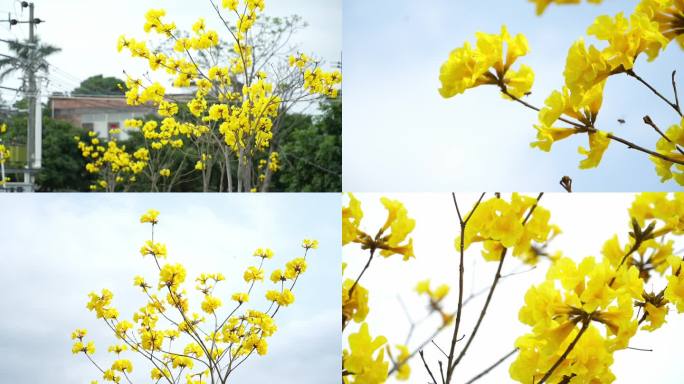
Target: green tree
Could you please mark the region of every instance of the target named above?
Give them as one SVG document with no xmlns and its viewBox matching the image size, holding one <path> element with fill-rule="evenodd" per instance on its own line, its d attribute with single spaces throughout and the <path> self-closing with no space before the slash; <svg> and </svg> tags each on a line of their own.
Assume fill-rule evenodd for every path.
<svg viewBox="0 0 684 384">
<path fill-rule="evenodd" d="M 275 189 L 288 192 L 341 192 L 342 184 L 341 176 L 342 172 L 342 107 L 341 98 L 324 100 L 320 105 L 322 114 L 318 116 L 295 114 L 288 115 L 285 126 L 293 127 L 282 141 L 284 144 L 279 148 L 282 164 L 282 170 L 275 175 Z"/>
<path fill-rule="evenodd" d="M 124 94 L 125 82 L 122 80 L 115 77 L 104 77 L 102 74 L 98 75 L 92 76 L 80 83 L 80 86 L 73 90 L 72 95 L 115 95 L 119 96 Z"/>
<path fill-rule="evenodd" d="M 88 191 L 90 186 L 94 181 L 94 177 L 85 170 L 86 163 L 75 144 L 74 136 L 78 136 L 84 141 L 87 137 L 87 132 L 64 121 L 54 120 L 46 116 L 43 120 L 43 144 L 42 167 L 36 178 L 39 192 L 72 191 Z"/>
</svg>

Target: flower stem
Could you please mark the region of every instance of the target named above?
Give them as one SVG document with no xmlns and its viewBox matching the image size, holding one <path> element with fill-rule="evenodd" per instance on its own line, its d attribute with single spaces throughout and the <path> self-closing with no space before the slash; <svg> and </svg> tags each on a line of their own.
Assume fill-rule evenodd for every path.
<svg viewBox="0 0 684 384">
<path fill-rule="evenodd" d="M 542 378 L 537 384 L 542 384 L 547 381 L 562 362 L 566 359 L 569 354 L 574 348 L 578 342 L 581 337 L 585 332 L 588 328 L 590 324 L 590 320 L 586 319 L 583 323 L 582 327 L 579 332 L 576 336 L 574 340 L 570 343 L 564 352 L 560 357 L 554 364 L 546 373 Z"/>
</svg>

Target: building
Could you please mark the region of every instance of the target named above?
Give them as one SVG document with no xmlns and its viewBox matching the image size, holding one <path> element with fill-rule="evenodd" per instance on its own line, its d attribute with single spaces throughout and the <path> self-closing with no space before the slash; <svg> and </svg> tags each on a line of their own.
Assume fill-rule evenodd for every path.
<svg viewBox="0 0 684 384">
<path fill-rule="evenodd" d="M 66 121 L 74 125 L 97 133 L 99 137 L 108 138 L 110 129 L 121 129 L 122 131 L 118 138 L 123 140 L 128 137 L 124 124 L 125 120 L 143 118 L 148 115 L 156 113 L 156 108 L 150 105 L 136 106 L 129 106 L 124 96 L 70 96 L 54 95 L 49 98 L 50 111 L 52 118 L 58 120 Z"/>
</svg>

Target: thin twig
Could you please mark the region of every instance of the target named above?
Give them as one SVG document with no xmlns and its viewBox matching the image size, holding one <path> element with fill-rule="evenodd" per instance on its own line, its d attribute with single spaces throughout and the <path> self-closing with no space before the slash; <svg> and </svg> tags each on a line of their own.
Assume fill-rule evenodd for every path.
<svg viewBox="0 0 684 384">
<path fill-rule="evenodd" d="M 606 137 L 612 140 L 622 143 L 630 149 L 633 149 L 675 164 L 684 165 L 684 160 L 675 159 L 654 151 L 650 150 L 632 142 L 610 133 L 606 133 Z M 577 123 L 561 117 L 558 120 L 565 122 L 577 128 L 582 132 L 594 133 L 598 132 L 598 129 Z M 540 109 L 508 93 L 508 91 L 502 90 L 502 93 L 512 98 L 512 99 L 533 110 L 538 111 Z"/>
<path fill-rule="evenodd" d="M 638 351 L 645 352 L 653 352 L 653 349 L 646 349 L 644 348 L 630 347 L 628 345 L 627 349 Z"/>
<path fill-rule="evenodd" d="M 424 357 L 424 354 L 422 350 L 419 353 L 422 360 L 427 371 L 432 379 L 434 384 L 437 384 L 437 382 L 426 361 Z"/>
<path fill-rule="evenodd" d="M 372 261 L 374 256 L 375 250 L 373 247 L 370 251 L 370 255 L 368 261 L 350 289 L 348 293 L 348 297 L 351 298 L 354 290 L 358 284 L 360 280 L 369 267 Z M 344 329 L 348 323 L 344 321 L 344 316 L 343 318 L 343 322 L 342 327 L 343 331 Z"/>
<path fill-rule="evenodd" d="M 650 90 L 657 96 L 665 102 L 676 111 L 681 118 L 682 114 L 678 103 L 673 103 L 642 78 L 638 75 L 631 69 L 625 71 L 626 74 L 634 78 L 638 81 L 644 85 Z M 673 84 L 674 82 L 674 72 L 673 74 Z M 675 94 L 676 96 L 676 91 Z"/>
<path fill-rule="evenodd" d="M 673 70 L 672 75 L 672 85 L 674 93 L 675 101 L 676 106 L 681 109 L 680 106 L 679 102 L 678 93 L 675 77 L 676 73 L 676 70 Z"/>
<path fill-rule="evenodd" d="M 412 358 L 422 349 L 426 346 L 431 343 L 431 341 L 437 337 L 443 330 L 447 328 L 446 325 L 440 327 L 434 332 L 415 349 L 406 359 L 403 359 L 398 363 L 403 364 Z M 472 293 L 465 298 L 463 302 L 463 307 L 465 307 L 474 299 L 487 292 L 492 286 L 488 286 L 480 290 Z M 531 268 L 526 270 L 517 272 L 513 272 L 506 274 L 502 275 L 500 281 L 505 279 L 505 278 L 514 276 L 534 270 L 536 268 Z M 398 369 L 397 364 L 393 364 L 393 365 L 388 374 L 388 376 L 392 375 Z M 456 340 L 459 342 L 465 338 L 465 334 Z M 450 315 L 455 316 L 455 312 L 451 312 Z"/>
<path fill-rule="evenodd" d="M 503 248 L 500 259 L 494 279 L 486 300 L 475 326 L 468 339 L 464 348 L 454 362 L 449 368 L 452 372 L 459 363 L 466 353 L 482 323 L 496 287 L 501 277 L 501 271 L 508 249 L 509 248 Z M 530 209 L 523 221 L 522 224 L 524 227 L 536 209 L 541 198 L 545 195 L 542 191 L 538 196 L 534 204 Z"/>
<path fill-rule="evenodd" d="M 678 152 L 679 152 L 684 155 L 684 150 L 676 143 L 675 143 L 663 132 L 660 129 L 653 121 L 650 117 L 651 116 L 646 115 L 643 119 L 644 123 L 650 126 L 663 138 L 668 142 L 674 144 L 674 145 Z"/>
<path fill-rule="evenodd" d="M 495 368 L 501 364 L 507 359 L 513 355 L 518 352 L 518 348 L 515 348 L 504 356 L 498 360 L 493 364 L 477 375 L 466 382 L 466 384 L 470 384 L 478 380 L 487 374 Z"/>
<path fill-rule="evenodd" d="M 580 330 L 573 340 L 568 346 L 564 352 L 554 364 L 546 373 L 542 378 L 537 384 L 542 384 L 549 379 L 557 367 L 566 359 L 569 354 L 574 348 L 578 342 L 581 337 L 588 328 L 590 324 L 590 319 L 586 319 L 583 324 Z"/>
<path fill-rule="evenodd" d="M 463 301 L 464 269 L 464 261 L 465 233 L 468 222 L 480 204 L 485 194 L 483 192 L 466 219 L 463 220 L 455 194 L 456 193 L 452 193 L 453 201 L 458 215 L 460 228 L 459 270 L 459 289 L 457 310 L 455 324 L 451 342 L 450 351 L 448 355 L 447 372 L 445 383 L 450 383 L 453 372 L 452 364 L 455 354 L 455 348 L 458 338 L 458 334 L 462 315 Z"/>
<path fill-rule="evenodd" d="M 446 357 L 448 358 L 448 356 L 441 347 L 439 347 L 438 343 L 437 345 L 434 340 L 431 341 L 434 346 Z"/>
</svg>

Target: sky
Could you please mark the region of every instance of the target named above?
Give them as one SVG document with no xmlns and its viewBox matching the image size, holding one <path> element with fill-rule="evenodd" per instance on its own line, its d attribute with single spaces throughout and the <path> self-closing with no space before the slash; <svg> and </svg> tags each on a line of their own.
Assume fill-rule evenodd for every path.
<svg viewBox="0 0 684 384">
<path fill-rule="evenodd" d="M 458 257 L 453 243 L 458 231 L 458 221 L 451 194 L 390 194 L 356 193 L 356 197 L 360 199 L 364 213 L 361 229 L 373 233 L 385 222 L 386 211 L 379 201 L 380 196 L 401 200 L 416 223 L 413 233 L 415 258 L 405 263 L 398 255 L 387 258 L 375 258 L 360 283 L 369 290 L 369 313 L 367 319 L 371 336 L 385 335 L 391 345 L 404 344 L 410 324 L 400 302 L 405 304 L 413 321 L 424 318 L 427 313 L 426 300 L 417 296 L 414 290 L 416 282 L 430 278 L 433 286 L 445 283 L 453 288 L 445 300 L 454 304 L 447 307 L 456 310 Z M 633 194 L 562 194 L 546 193 L 540 204 L 551 211 L 551 222 L 557 224 L 563 232 L 551 244 L 549 251 L 562 250 L 565 256 L 578 260 L 588 256 L 599 257 L 604 242 L 617 233 L 622 244 L 626 241 L 629 221 L 627 210 L 633 200 Z M 541 263 L 533 270 L 514 259 L 507 259 L 501 275 L 517 272 L 523 273 L 502 279 L 494 295 L 486 316 L 472 346 L 455 372 L 455 384 L 462 384 L 511 351 L 516 338 L 530 330 L 516 319 L 524 300 L 524 294 L 531 285 L 542 283 L 549 263 Z M 630 342 L 631 347 L 654 349 L 652 353 L 628 350 L 616 352 L 612 369 L 617 377 L 616 383 L 679 383 L 684 374 L 678 344 L 671 342 L 681 338 L 684 317 L 672 310 L 664 326 L 654 333 L 640 332 Z M 465 270 L 464 297 L 489 287 L 496 270 L 496 263 L 485 263 L 474 245 L 465 255 Z M 369 256 L 357 246 L 348 245 L 344 247 L 343 260 L 348 263 L 344 278 L 356 278 Z M 463 308 L 462 334 L 469 334 L 482 307 L 486 295 L 481 295 Z M 428 338 L 440 323 L 439 319 L 432 318 L 416 328 L 409 344 L 411 350 Z M 508 383 L 510 359 L 478 382 L 487 383 Z M 428 382 L 428 376 L 419 357 L 411 363 L 412 374 L 410 382 Z M 459 204 L 465 212 L 476 202 L 479 194 L 456 194 Z M 445 359 L 434 345 L 424 349 L 426 358 L 437 370 L 437 359 Z M 451 339 L 452 327 L 434 340 L 445 351 Z M 354 323 L 346 331 L 345 336 L 359 328 Z M 675 245 L 675 251 L 684 248 L 681 238 Z M 656 290 L 663 285 L 661 281 L 653 284 Z M 398 383 L 393 378 L 387 384 Z"/>
<path fill-rule="evenodd" d="M 614 191 L 681 190 L 672 180 L 662 185 L 648 156 L 615 143 L 611 144 L 599 168 L 587 171 L 577 169 L 581 158 L 576 147 L 588 145 L 586 137 L 574 137 L 555 144 L 550 154 L 528 146 L 537 136 L 532 126 L 537 120 L 536 114 L 517 104 L 502 99 L 493 87 L 479 87 L 450 99 L 439 96 L 439 70 L 451 51 L 467 41 L 474 42 L 476 31 L 498 33 L 504 23 L 512 34 L 523 33 L 528 39 L 532 52 L 518 61 L 532 67 L 537 77 L 528 102 L 541 106 L 552 90 L 561 88 L 567 50 L 575 40 L 582 36 L 595 17 L 602 14 L 631 13 L 638 0 L 606 1 L 601 5 L 551 6 L 542 17 L 535 16 L 534 5 L 523 0 L 464 1 L 436 0 L 429 3 L 403 0 L 345 0 L 343 8 L 344 38 L 344 190 L 372 192 L 391 191 L 426 192 L 498 190 L 503 191 L 528 190 L 562 191 L 558 181 L 565 175 L 572 177 L 575 191 Z M 662 129 L 681 121 L 676 114 L 636 81 L 624 75 L 608 80 L 597 127 L 653 149 L 659 136 L 641 121 L 648 113 Z M 634 70 L 671 98 L 670 73 L 676 68 L 683 83 L 682 51 L 676 44 L 672 44 L 655 62 L 649 63 L 640 58 Z"/>
<path fill-rule="evenodd" d="M 230 301 L 229 294 L 246 289 L 242 276 L 244 270 L 256 260 L 252 255 L 257 247 L 271 247 L 276 255 L 265 263 L 266 276 L 295 257 L 302 256 L 301 240 L 305 238 L 319 239 L 320 248 L 307 256 L 308 270 L 299 280 L 294 290 L 296 301 L 292 306 L 279 310 L 276 320 L 279 329 L 269 341 L 269 354 L 261 358 L 251 359 L 235 372 L 231 382 L 250 384 L 273 382 L 288 384 L 338 383 L 340 359 L 339 321 L 340 317 L 340 199 L 338 194 L 254 194 L 234 196 L 183 194 L 146 195 L 142 194 L 110 195 L 92 194 L 8 195 L 0 196 L 2 219 L 0 264 L 0 307 L 4 309 L 0 321 L 0 365 L 3 381 L 64 384 L 82 384 L 101 377 L 82 355 L 72 356 L 70 334 L 76 328 L 88 328 L 88 338 L 97 344 L 95 359 L 103 365 L 112 364 L 106 349 L 116 341 L 102 322 L 86 309 L 89 292 L 107 288 L 114 292 L 114 304 L 125 319 L 144 304 L 142 293 L 132 284 L 134 275 L 143 275 L 149 283 L 157 279 L 152 260 L 140 257 L 139 249 L 149 237 L 149 225 L 139 224 L 139 216 L 152 207 L 160 211 L 160 222 L 155 231 L 155 240 L 166 243 L 170 262 L 184 264 L 188 271 L 188 292 L 194 292 L 194 277 L 203 272 L 222 272 L 227 279 L 217 291 L 225 306 Z M 271 284 L 268 280 L 253 290 L 251 301 L 257 309 L 267 305 L 262 297 Z M 129 355 L 134 363 L 134 382 L 149 381 L 149 368 Z M 199 312 L 199 299 L 191 301 Z"/>
<path fill-rule="evenodd" d="M 122 78 L 124 69 L 131 73 L 140 75 L 147 69 L 144 63 L 116 50 L 117 40 L 122 34 L 139 39 L 144 39 L 144 15 L 150 9 L 163 8 L 167 10 L 167 20 L 176 22 L 179 29 L 190 30 L 194 22 L 201 17 L 205 18 L 208 26 L 222 34 L 225 30 L 216 16 L 209 0 L 192 1 L 144 0 L 107 0 L 94 2 L 83 0 L 35 0 L 36 16 L 47 22 L 38 25 L 37 33 L 43 41 L 61 48 L 62 52 L 50 57 L 48 61 L 52 64 L 48 87 L 49 92 L 68 92 L 78 86 L 82 80 L 97 74 Z M 303 52 L 314 54 L 328 63 L 337 63 L 341 56 L 341 0 L 310 1 L 306 0 L 275 0 L 266 2 L 265 15 L 282 17 L 299 14 L 309 26 L 293 37 L 292 41 Z M 0 14 L 10 13 L 19 19 L 28 19 L 28 11 L 21 12 L 20 2 L 16 0 L 0 0 Z M 28 37 L 28 29 L 26 25 L 10 28 L 4 25 L 0 27 L 0 39 L 24 39 Z M 2 96 L 7 101 L 13 101 L 17 95 L 3 90 Z M 14 87 L 19 84 L 14 78 L 1 85 Z M 0 49 L 0 53 L 7 53 L 7 47 Z"/>
</svg>

